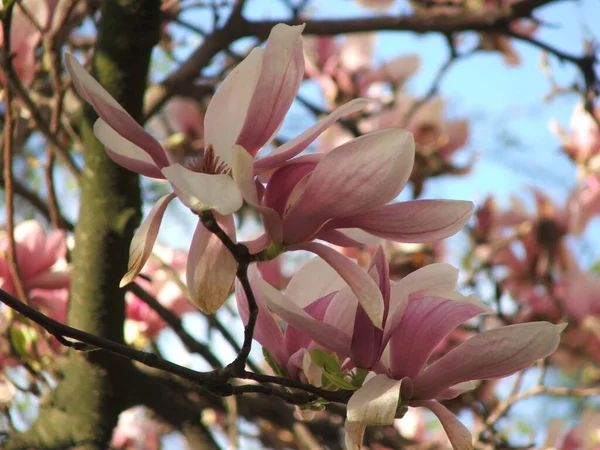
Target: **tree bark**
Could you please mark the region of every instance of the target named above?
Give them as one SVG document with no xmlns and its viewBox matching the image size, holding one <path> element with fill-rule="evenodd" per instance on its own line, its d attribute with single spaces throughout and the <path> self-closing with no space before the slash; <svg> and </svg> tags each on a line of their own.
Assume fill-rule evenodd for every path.
<svg viewBox="0 0 600 450">
<path fill-rule="evenodd" d="M 124 290 L 118 287 L 120 279 L 127 270 L 129 244 L 141 217 L 139 176 L 113 163 L 93 134 L 92 125 L 97 116 L 87 104 L 81 118 L 80 128 L 84 145 L 84 166 L 81 182 L 82 191 L 79 216 L 75 231 L 76 245 L 73 254 L 73 271 L 68 316 L 68 323 L 75 327 L 123 343 L 123 327 L 125 316 Z M 131 405 L 128 396 L 127 387 L 136 372 L 130 362 L 102 351 L 83 353 L 71 351 L 64 366 L 63 377 L 56 388 L 41 408 L 39 418 L 30 430 L 10 436 L 4 447 L 8 450 L 21 448 L 54 449 L 74 447 L 83 450 L 102 450 L 107 449 L 120 412 Z M 159 37 L 160 23 L 160 0 L 107 0 L 103 3 L 93 66 L 94 76 L 136 120 L 141 118 L 144 91 L 146 87 L 151 52 Z"/>
</svg>

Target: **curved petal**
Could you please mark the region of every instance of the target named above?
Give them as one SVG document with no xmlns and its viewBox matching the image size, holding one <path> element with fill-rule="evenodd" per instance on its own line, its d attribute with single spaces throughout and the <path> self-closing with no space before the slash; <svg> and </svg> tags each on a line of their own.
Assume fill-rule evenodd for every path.
<svg viewBox="0 0 600 450">
<path fill-rule="evenodd" d="M 265 229 L 273 241 L 277 242 L 281 242 L 282 236 L 282 222 L 278 213 L 273 209 L 266 206 L 262 206 L 258 196 L 256 185 L 254 178 L 254 158 L 240 145 L 233 146 L 232 171 L 232 176 L 238 187 L 244 200 L 250 205 L 259 211 L 262 217 Z"/>
<path fill-rule="evenodd" d="M 350 339 L 349 335 L 346 335 L 332 326 L 316 319 L 292 302 L 272 286 L 261 279 L 256 277 L 256 286 L 259 292 L 268 308 L 288 323 L 299 331 L 309 336 L 316 342 L 328 349 L 342 354 Z"/>
<path fill-rule="evenodd" d="M 414 140 L 409 132 L 397 129 L 391 129 L 372 133 L 353 140 L 329 152 L 316 166 L 303 192 L 284 218 L 284 243 L 298 243 L 311 236 L 329 219 L 359 214 L 386 204 L 397 196 L 404 186 L 411 172 L 414 159 Z"/>
<path fill-rule="evenodd" d="M 417 401 L 410 403 L 410 406 L 419 407 L 426 407 L 436 415 L 440 421 L 451 443 L 453 450 L 473 450 L 472 436 L 468 429 L 460 422 L 456 416 L 445 407 L 439 403 L 434 401 Z"/>
<path fill-rule="evenodd" d="M 383 342 L 384 334 L 384 330 L 374 327 L 363 308 L 359 305 L 356 312 L 352 336 L 351 351 L 351 357 L 355 365 L 360 368 L 369 369 L 373 368 L 379 361 L 382 352 L 387 342 Z M 386 321 L 389 310 L 390 292 L 389 265 L 382 248 L 380 245 L 372 259 L 369 274 L 378 285 L 383 297 L 384 305 L 383 323 L 386 325 Z"/>
<path fill-rule="evenodd" d="M 392 332 L 390 340 L 391 362 L 391 372 L 396 379 L 406 376 L 414 379 L 420 374 L 437 345 L 453 330 L 462 323 L 480 314 L 488 312 L 488 308 L 466 301 L 456 301 L 441 297 L 433 296 L 418 295 L 410 297 L 402 318 Z"/>
<path fill-rule="evenodd" d="M 258 313 L 253 338 L 269 351 L 279 364 L 285 367 L 287 364 L 288 356 L 285 350 L 283 331 L 264 303 L 261 296 L 255 287 L 256 279 L 258 277 L 256 265 L 249 266 L 248 275 L 258 309 Z M 239 280 L 235 281 L 235 295 L 240 316 L 245 327 L 249 319 L 249 313 L 248 300 L 245 292 Z"/>
<path fill-rule="evenodd" d="M 185 205 L 197 212 L 212 209 L 223 215 L 231 214 L 236 211 L 242 206 L 243 202 L 242 196 L 238 187 L 234 180 L 229 175 L 223 174 L 216 175 L 194 172 L 177 163 L 168 167 L 162 168 L 162 172 L 168 180 L 175 188 L 178 196 Z"/>
<path fill-rule="evenodd" d="M 206 146 L 212 145 L 216 155 L 229 166 L 231 165 L 231 151 L 246 120 L 250 103 L 260 76 L 263 60 L 264 49 L 255 47 L 244 60 L 233 69 L 221 84 L 212 98 L 207 109 L 204 121 L 205 140 Z"/>
<path fill-rule="evenodd" d="M 401 387 L 403 381 L 388 378 L 386 375 L 379 374 L 372 378 L 353 394 L 347 405 L 347 420 L 350 422 L 359 422 L 368 425 L 387 425 L 392 424 L 395 418 L 400 396 Z"/>
<path fill-rule="evenodd" d="M 384 309 L 383 298 L 378 286 L 370 276 L 363 269 L 346 257 L 331 248 L 321 244 L 310 242 L 287 247 L 285 251 L 305 250 L 318 255 L 331 265 L 352 290 L 369 317 L 377 328 L 382 328 Z"/>
<path fill-rule="evenodd" d="M 128 266 L 128 271 L 123 277 L 120 282 L 120 287 L 127 285 L 135 279 L 142 269 L 152 252 L 152 249 L 156 240 L 160 225 L 167 206 L 176 196 L 173 192 L 159 199 L 135 234 L 131 242 L 130 249 L 130 254 Z"/>
<path fill-rule="evenodd" d="M 395 284 L 391 288 L 390 309 L 386 326 L 386 339 L 401 319 L 408 301 L 408 296 L 421 291 L 425 291 L 430 295 L 438 294 L 442 293 L 446 294 L 455 290 L 458 282 L 459 270 L 449 264 L 441 263 L 435 263 L 426 266 L 418 270 L 411 273 Z"/>
<path fill-rule="evenodd" d="M 327 227 L 343 228 L 350 227 L 360 228 L 369 233 L 383 238 L 406 243 L 412 243 L 431 242 L 446 238 L 455 234 L 462 229 L 472 214 L 474 206 L 472 202 L 466 201 L 442 200 L 416 200 L 388 205 L 359 214 L 332 221 Z"/>
<path fill-rule="evenodd" d="M 165 178 L 150 156 L 142 149 L 124 138 L 101 119 L 98 119 L 94 125 L 94 133 L 96 137 L 105 147 L 106 151 L 110 158 L 118 164 L 130 170 L 152 178 L 164 179 Z"/>
<path fill-rule="evenodd" d="M 365 99 L 355 99 L 339 107 L 327 116 L 319 121 L 310 128 L 295 138 L 280 146 L 272 152 L 256 161 L 255 166 L 256 173 L 261 173 L 275 168 L 286 161 L 302 152 L 327 129 L 343 116 L 347 115 L 360 110 L 365 107 L 369 102 Z"/>
<path fill-rule="evenodd" d="M 335 270 L 320 257 L 315 257 L 303 265 L 294 275 L 287 285 L 285 293 L 293 302 L 301 308 L 304 308 L 317 299 L 346 287 L 346 283 Z"/>
<path fill-rule="evenodd" d="M 235 142 L 246 148 L 251 155 L 255 156 L 262 147 L 272 139 L 279 129 L 287 112 L 295 99 L 304 74 L 304 59 L 301 35 L 304 25 L 292 26 L 278 23 L 271 31 L 264 51 L 260 75 L 256 84 L 252 98 L 249 104 L 245 122 Z"/>
<path fill-rule="evenodd" d="M 566 325 L 556 325 L 546 322 L 535 322 L 530 323 L 507 326 L 482 333 L 468 340 L 452 350 L 427 368 L 415 381 L 415 399 L 431 399 L 457 384 L 467 381 L 505 377 L 525 368 L 537 360 L 553 353 L 559 344 L 560 334 Z"/>
<path fill-rule="evenodd" d="M 360 450 L 364 447 L 362 445 L 365 431 L 367 426 L 358 422 L 351 422 L 347 420 L 344 427 L 345 433 L 345 446 L 346 450 Z"/>
<path fill-rule="evenodd" d="M 168 165 L 168 158 L 162 146 L 135 121 L 125 110 L 81 65 L 72 54 L 65 53 L 65 65 L 72 79 L 74 87 L 82 98 L 91 105 L 99 116 L 117 133 L 130 142 L 144 150 L 152 159 L 159 169 Z"/>
<path fill-rule="evenodd" d="M 204 313 L 213 314 L 219 309 L 228 297 L 234 282 L 237 269 L 237 263 L 229 251 L 217 236 L 205 228 L 203 224 L 199 221 L 192 239 L 186 271 L 186 278 L 191 302 Z M 231 238 L 235 240 L 235 225 L 232 215 L 222 216 L 214 214 L 220 226 Z"/>
</svg>

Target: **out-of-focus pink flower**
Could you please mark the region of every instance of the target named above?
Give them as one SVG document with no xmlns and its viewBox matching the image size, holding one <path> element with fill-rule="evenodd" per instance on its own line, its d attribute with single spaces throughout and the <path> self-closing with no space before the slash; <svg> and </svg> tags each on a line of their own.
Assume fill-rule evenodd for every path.
<svg viewBox="0 0 600 450">
<path fill-rule="evenodd" d="M 575 426 L 565 432 L 563 423 L 559 419 L 554 419 L 549 425 L 547 438 L 543 448 L 553 448 L 559 450 L 600 450 L 600 411 L 591 409 L 585 409 L 582 414 L 579 421 Z"/>
<path fill-rule="evenodd" d="M 30 220 L 18 224 L 15 228 L 14 237 L 16 246 L 17 262 L 19 266 L 23 283 L 33 305 L 40 309 L 54 319 L 64 323 L 66 319 L 66 309 L 68 297 L 68 288 L 70 284 L 70 269 L 66 261 L 66 237 L 64 231 L 52 231 L 49 235 L 37 221 Z M 9 264 L 6 259 L 0 258 L 0 288 L 13 295 L 17 295 L 15 282 L 9 269 Z M 0 241 L 0 252 L 6 253 L 9 245 L 5 236 Z"/>
<path fill-rule="evenodd" d="M 339 105 L 357 97 L 366 97 L 381 101 L 381 84 L 389 84 L 398 89 L 419 69 L 420 61 L 416 55 L 409 55 L 401 56 L 375 67 L 373 63 L 375 35 L 362 33 L 348 36 L 341 40 L 330 37 L 318 37 L 307 40 L 306 75 L 318 82 L 327 101 L 332 105 Z"/>
<path fill-rule="evenodd" d="M 120 414 L 118 424 L 114 431 L 111 443 L 111 447 L 119 450 L 158 450 L 162 447 L 160 439 L 162 434 L 160 430 L 160 423 L 151 417 L 149 411 L 143 407 L 136 407 L 126 410 Z"/>
<path fill-rule="evenodd" d="M 166 308 L 179 317 L 184 314 L 196 310 L 190 302 L 182 280 L 187 263 L 187 256 L 185 252 L 173 250 L 159 246 L 155 251 L 156 258 L 150 258 L 142 270 L 144 277 L 139 279 L 138 283 L 153 296 Z M 160 330 L 167 325 L 154 310 L 132 293 L 127 293 L 127 318 L 138 323 L 142 332 L 151 338 L 155 338 Z"/>
<path fill-rule="evenodd" d="M 591 219 L 600 214 L 600 180 L 597 175 L 588 175 L 574 191 L 569 196 L 567 204 L 567 208 L 569 213 L 569 231 L 576 236 L 580 235 L 586 228 Z"/>
<path fill-rule="evenodd" d="M 38 68 L 37 64 L 40 59 L 36 56 L 35 51 L 41 40 L 43 32 L 50 26 L 52 15 L 57 4 L 57 0 L 24 0 L 15 4 L 13 11 L 11 26 L 10 48 L 11 54 L 15 55 L 12 61 L 15 72 L 17 76 L 23 84 L 28 85 L 33 81 Z M 2 29 L 0 32 L 0 46 L 4 46 L 5 42 Z M 23 13 L 23 7 L 27 9 L 27 13 Z"/>
<path fill-rule="evenodd" d="M 562 143 L 565 153 L 581 167 L 585 173 L 593 172 L 598 174 L 598 155 L 600 155 L 600 130 L 594 118 L 585 109 L 583 103 L 578 103 L 575 107 L 572 114 L 570 122 L 570 132 L 565 131 L 557 121 L 550 121 L 550 129 L 557 134 Z M 594 115 L 596 120 L 600 120 L 600 108 L 595 108 Z"/>
</svg>

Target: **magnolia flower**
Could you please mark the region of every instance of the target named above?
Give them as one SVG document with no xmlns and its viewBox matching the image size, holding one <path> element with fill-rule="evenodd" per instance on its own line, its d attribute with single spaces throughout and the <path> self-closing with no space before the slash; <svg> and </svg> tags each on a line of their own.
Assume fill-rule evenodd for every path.
<svg viewBox="0 0 600 450">
<path fill-rule="evenodd" d="M 427 361 L 433 350 L 447 333 L 469 318 L 481 313 L 480 307 L 473 303 L 450 300 L 434 296 L 410 298 L 397 332 L 391 337 L 389 346 L 383 360 L 386 370 L 367 381 L 351 398 L 348 404 L 346 431 L 346 441 L 349 449 L 359 449 L 366 425 L 385 425 L 393 423 L 399 409 L 407 407 L 426 407 L 438 417 L 454 449 L 472 449 L 472 440 L 470 432 L 452 413 L 436 400 L 452 399 L 474 387 L 473 381 L 505 377 L 525 368 L 537 360 L 553 353 L 558 346 L 561 332 L 565 325 L 553 325 L 547 322 L 538 322 L 508 326 L 488 331 L 467 340 L 428 366 Z"/>
<path fill-rule="evenodd" d="M 24 0 L 21 2 L 17 2 L 14 7 L 11 25 L 10 47 L 10 51 L 14 56 L 12 62 L 15 73 L 22 83 L 26 85 L 30 84 L 34 79 L 36 71 L 36 64 L 40 63 L 35 51 L 41 40 L 43 31 L 49 27 L 52 18 L 53 12 L 57 4 L 57 0 Z M 3 30 L 0 28 L 0 46 L 4 46 L 4 41 Z M 24 6 L 28 12 L 22 11 Z"/>
<path fill-rule="evenodd" d="M 66 64 L 75 86 L 82 98 L 92 105 L 100 117 L 94 127 L 95 134 L 105 146 L 109 156 L 120 165 L 143 175 L 169 180 L 176 191 L 160 199 L 138 230 L 131 243 L 129 272 L 122 278 L 121 286 L 131 282 L 139 273 L 150 254 L 158 233 L 158 228 L 168 205 L 176 196 L 193 211 L 213 210 L 221 226 L 235 241 L 235 228 L 231 214 L 242 206 L 241 188 L 253 183 L 254 160 L 258 152 L 272 141 L 295 97 L 304 72 L 301 32 L 304 26 L 292 27 L 280 24 L 273 28 L 265 48 L 255 48 L 227 77 L 217 90 L 207 109 L 204 119 L 204 137 L 205 149 L 202 157 L 197 159 L 177 160 L 160 146 L 81 66 L 71 55 L 66 55 Z M 233 257 L 217 237 L 211 233 L 199 222 L 192 241 L 187 273 L 187 280 L 192 302 L 204 312 L 213 313 L 222 305 L 231 290 L 237 266 Z M 271 170 L 302 151 L 341 116 L 356 111 L 364 106 L 364 100 L 356 100 L 339 108 L 296 138 L 275 150 L 274 154 L 260 158 L 261 170 Z"/>
<path fill-rule="evenodd" d="M 251 181 L 250 175 L 238 176 L 250 180 L 243 187 L 244 198 L 261 212 L 267 233 L 256 241 L 257 251 L 270 245 L 268 252 L 304 250 L 317 254 L 333 266 L 352 289 L 374 323 L 381 327 L 383 310 L 383 300 L 375 282 L 360 268 L 331 248 L 311 241 L 318 239 L 342 246 L 360 246 L 381 238 L 404 242 L 429 242 L 445 238 L 459 231 L 471 215 L 473 207 L 471 202 L 459 201 L 425 200 L 388 204 L 399 195 L 410 175 L 414 158 L 414 141 L 409 133 L 398 128 L 371 133 L 355 139 L 325 154 L 305 155 L 287 162 L 282 158 L 282 167 L 271 173 L 262 197 L 258 196 L 256 187 Z M 265 170 L 261 160 L 252 165 L 250 159 L 246 157 L 245 172 Z M 278 158 L 277 152 L 269 158 Z"/>
</svg>

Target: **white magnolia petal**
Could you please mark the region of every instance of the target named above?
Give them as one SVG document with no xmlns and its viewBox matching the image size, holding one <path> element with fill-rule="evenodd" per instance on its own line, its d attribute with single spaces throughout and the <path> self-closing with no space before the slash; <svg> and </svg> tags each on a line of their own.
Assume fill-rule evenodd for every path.
<svg viewBox="0 0 600 450">
<path fill-rule="evenodd" d="M 299 269 L 289 282 L 286 288 L 286 295 L 300 307 L 304 308 L 317 299 L 347 286 L 347 284 L 331 266 L 320 257 L 315 257 L 310 260 Z"/>
<path fill-rule="evenodd" d="M 368 233 L 361 229 L 357 228 L 340 228 L 336 230 L 345 235 L 351 239 L 366 245 L 376 245 L 381 243 L 381 238 Z"/>
<path fill-rule="evenodd" d="M 297 250 L 306 250 L 319 256 L 335 269 L 352 290 L 363 308 L 376 327 L 382 329 L 383 325 L 384 304 L 382 294 L 378 286 L 365 270 L 348 258 L 339 253 L 330 247 L 314 242 L 308 242 L 287 247 L 286 250 L 292 251 Z"/>
<path fill-rule="evenodd" d="M 358 422 L 351 422 L 347 420 L 345 423 L 345 444 L 346 450 L 361 450 L 362 446 L 363 439 L 366 427 L 367 426 L 363 424 Z"/>
<path fill-rule="evenodd" d="M 231 166 L 231 154 L 232 148 L 245 122 L 249 106 L 254 93 L 257 82 L 260 76 L 264 51 L 262 48 L 254 48 L 244 60 L 233 69 L 216 91 L 207 109 L 204 122 L 205 140 L 207 146 L 212 145 L 216 155 L 227 164 Z"/>
<path fill-rule="evenodd" d="M 195 211 L 214 210 L 221 214 L 226 215 L 234 213 L 242 206 L 243 202 L 241 193 L 236 183 L 229 175 L 223 174 L 217 175 L 193 172 L 177 163 L 168 167 L 162 168 L 162 172 L 175 188 L 179 197 L 186 206 Z"/>
<path fill-rule="evenodd" d="M 200 220 L 191 242 L 186 271 L 186 276 L 191 302 L 203 312 L 207 314 L 213 314 L 219 309 L 228 297 L 234 282 L 237 269 L 237 263 L 231 253 L 217 236 L 205 228 Z M 222 216 L 215 214 L 215 218 L 223 231 L 235 242 L 235 225 L 232 215 Z"/>
<path fill-rule="evenodd" d="M 348 350 L 350 340 L 349 336 L 332 326 L 322 321 L 317 320 L 289 299 L 278 290 L 258 276 L 255 280 L 255 285 L 265 304 L 269 309 L 299 331 L 307 335 L 312 339 L 330 350 L 340 354 L 346 354 Z"/>
<path fill-rule="evenodd" d="M 359 422 L 368 425 L 387 425 L 392 424 L 395 418 L 398 405 L 400 398 L 400 392 L 402 380 L 389 379 L 386 375 L 379 374 L 368 381 L 352 395 L 347 405 L 347 420 L 351 422 Z"/>
<path fill-rule="evenodd" d="M 176 195 L 172 193 L 159 199 L 135 234 L 131 242 L 130 249 L 130 254 L 128 267 L 128 271 L 121 280 L 120 287 L 127 285 L 135 279 L 142 269 L 152 252 L 152 249 L 156 240 L 160 225 L 167 206 L 174 199 Z"/>
</svg>

